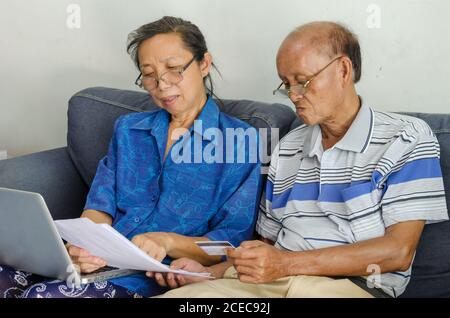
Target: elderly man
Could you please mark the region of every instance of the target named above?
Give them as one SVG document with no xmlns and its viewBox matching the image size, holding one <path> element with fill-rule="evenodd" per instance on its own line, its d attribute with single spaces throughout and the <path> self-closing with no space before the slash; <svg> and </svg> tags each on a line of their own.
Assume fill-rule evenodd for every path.
<svg viewBox="0 0 450 318">
<path fill-rule="evenodd" d="M 164 297 L 367 297 L 398 296 L 406 289 L 411 273 L 411 266 L 424 225 L 448 219 L 439 159 L 439 145 L 430 128 L 421 120 L 401 115 L 375 111 L 356 93 L 355 84 L 361 77 L 361 58 L 358 40 L 350 31 L 341 25 L 329 22 L 316 22 L 296 28 L 282 43 L 277 56 L 277 69 L 282 82 L 275 92 L 289 97 L 294 104 L 298 115 L 306 124 L 293 130 L 280 141 L 272 157 L 266 190 L 260 210 L 257 229 L 263 240 L 244 242 L 239 248 L 228 251 L 229 261 L 207 268 L 186 259 L 175 261 L 172 267 L 198 271 L 210 271 L 217 279 L 193 284 L 169 291 Z M 160 284 L 174 287 L 195 281 L 189 277 L 155 274 Z"/>
</svg>

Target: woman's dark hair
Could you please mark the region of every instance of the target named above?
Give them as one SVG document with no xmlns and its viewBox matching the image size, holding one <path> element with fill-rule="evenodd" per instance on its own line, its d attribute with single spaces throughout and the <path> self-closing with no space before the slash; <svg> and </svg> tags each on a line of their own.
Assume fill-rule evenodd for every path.
<svg viewBox="0 0 450 318">
<path fill-rule="evenodd" d="M 199 62 L 203 60 L 204 54 L 208 51 L 205 39 L 202 33 L 197 26 L 189 21 L 184 20 L 180 18 L 168 16 L 164 16 L 159 20 L 143 25 L 128 35 L 127 51 L 130 55 L 139 70 L 139 62 L 138 51 L 139 47 L 144 41 L 153 37 L 159 34 L 172 33 L 179 34 L 187 50 L 188 50 L 193 54 L 196 61 Z M 213 82 L 209 73 L 204 79 L 205 86 L 209 94 L 215 96 L 213 90 Z M 212 66 L 218 73 L 220 76 L 220 73 L 213 62 Z M 208 81 L 209 87 L 207 84 Z"/>
</svg>

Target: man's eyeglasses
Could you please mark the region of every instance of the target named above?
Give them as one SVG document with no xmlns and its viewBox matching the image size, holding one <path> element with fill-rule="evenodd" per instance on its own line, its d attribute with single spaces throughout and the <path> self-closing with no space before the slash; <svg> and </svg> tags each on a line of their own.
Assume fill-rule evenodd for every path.
<svg viewBox="0 0 450 318">
<path fill-rule="evenodd" d="M 311 76 L 304 83 L 300 83 L 298 84 L 293 86 L 289 86 L 289 85 L 283 82 L 273 91 L 273 95 L 280 96 L 280 97 L 289 98 L 292 93 L 296 94 L 297 95 L 301 95 L 301 96 L 305 94 L 307 88 L 314 78 L 315 78 L 323 71 L 327 68 L 333 63 L 339 59 L 343 57 L 344 56 L 339 56 L 334 59 L 330 62 L 327 65 Z M 286 88 L 281 88 L 284 84 Z"/>
<path fill-rule="evenodd" d="M 195 59 L 194 56 L 186 65 L 178 69 L 169 70 L 161 75 L 159 78 L 152 76 L 145 76 L 140 73 L 134 84 L 149 91 L 154 89 L 159 86 L 160 80 L 167 84 L 171 86 L 177 84 L 183 80 L 183 76 L 182 75 L 185 70 L 190 66 Z"/>
</svg>

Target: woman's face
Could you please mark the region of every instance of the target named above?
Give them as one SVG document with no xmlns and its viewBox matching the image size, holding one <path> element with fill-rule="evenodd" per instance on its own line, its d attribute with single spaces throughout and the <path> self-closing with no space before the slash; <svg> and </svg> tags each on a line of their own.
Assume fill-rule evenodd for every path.
<svg viewBox="0 0 450 318">
<path fill-rule="evenodd" d="M 206 93 L 203 80 L 209 73 L 212 61 L 210 54 L 206 53 L 201 63 L 194 60 L 182 74 L 182 80 L 176 84 L 170 84 L 160 80 L 157 87 L 148 90 L 157 105 L 166 110 L 173 115 L 181 115 L 202 107 L 206 101 Z M 181 37 L 175 33 L 168 33 L 166 34 L 159 34 L 141 43 L 138 50 L 138 55 L 143 81 L 145 77 L 152 77 L 160 79 L 160 76 L 167 72 L 182 69 L 193 58 L 193 54 L 185 48 Z"/>
</svg>

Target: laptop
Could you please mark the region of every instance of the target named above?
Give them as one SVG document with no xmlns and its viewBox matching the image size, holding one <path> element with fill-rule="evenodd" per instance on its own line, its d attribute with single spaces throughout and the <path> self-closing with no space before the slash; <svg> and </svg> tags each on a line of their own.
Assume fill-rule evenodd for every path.
<svg viewBox="0 0 450 318">
<path fill-rule="evenodd" d="M 87 274 L 79 274 L 74 265 L 59 234 L 46 204 L 42 196 L 36 193 L 4 188 L 0 188 L 0 265 L 7 265 L 16 269 L 50 278 L 55 278 L 79 285 L 110 279 L 133 274 L 140 272 L 135 270 L 104 267 L 95 272 Z"/>
</svg>

